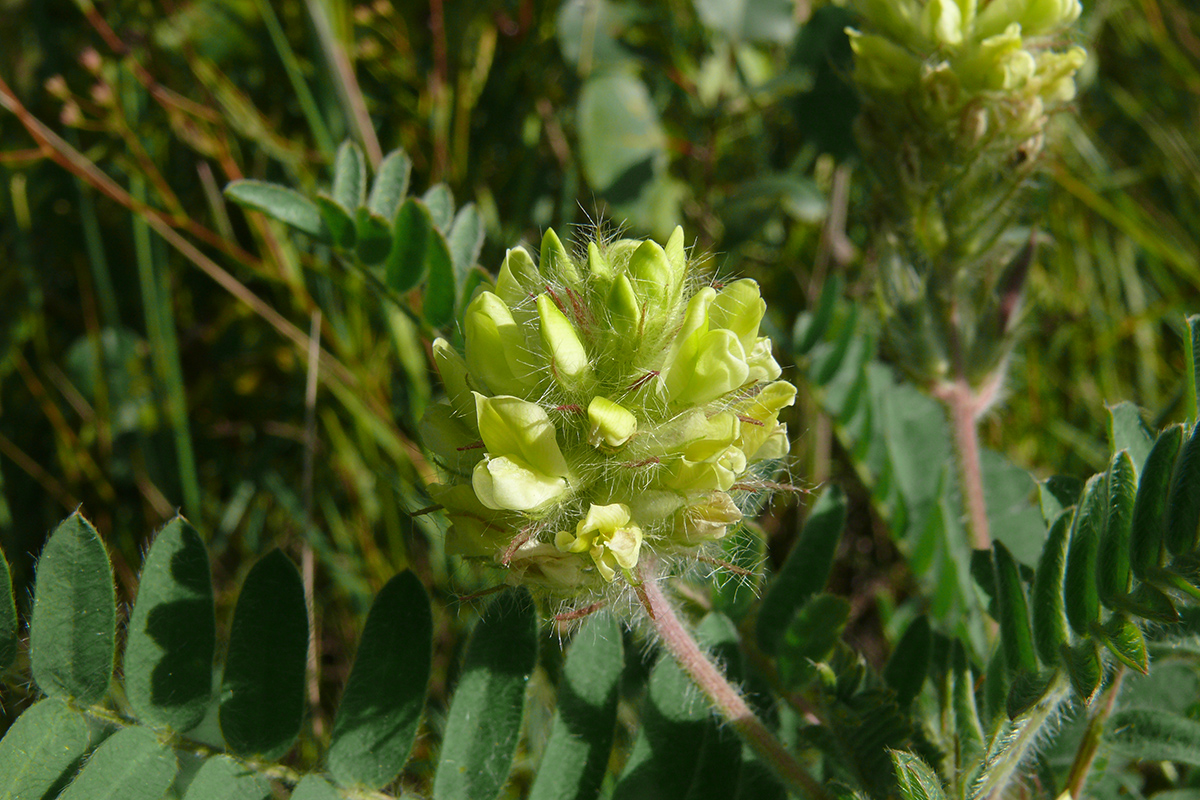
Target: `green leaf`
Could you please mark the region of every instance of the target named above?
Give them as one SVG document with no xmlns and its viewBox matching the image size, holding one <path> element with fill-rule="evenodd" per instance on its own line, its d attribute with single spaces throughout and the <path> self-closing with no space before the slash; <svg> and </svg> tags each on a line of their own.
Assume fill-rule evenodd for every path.
<svg viewBox="0 0 1200 800">
<path fill-rule="evenodd" d="M 1089 479 L 1075 517 L 1068 553 L 1064 584 L 1066 614 L 1071 627 L 1081 635 L 1087 636 L 1091 625 L 1099 619 L 1100 608 L 1096 574 L 1100 528 L 1104 523 L 1107 497 L 1105 474 L 1100 474 Z"/>
<path fill-rule="evenodd" d="M 1066 646 L 1061 650 L 1063 663 L 1076 694 L 1085 702 L 1090 700 L 1098 689 L 1103 677 L 1104 667 L 1096 644 L 1088 639 L 1073 646 Z"/>
<path fill-rule="evenodd" d="M 336 781 L 343 786 L 379 789 L 393 780 L 403 767 L 412 748 L 420 721 L 430 672 L 432 644 L 432 620 L 427 593 L 414 574 L 406 570 L 392 578 L 377 596 L 368 615 L 355 661 L 338 709 L 327 759 L 328 768 Z"/>
<path fill-rule="evenodd" d="M 65 701 L 55 696 L 37 702 L 18 717 L 0 741 L 0 799 L 5 800 L 38 800 L 84 755 L 89 737 L 87 724 L 81 716 L 70 709 Z"/>
<path fill-rule="evenodd" d="M 304 682 L 307 652 L 308 624 L 302 579 L 297 569 L 278 548 L 256 562 L 245 580 L 235 608 L 226 663 L 222 680 L 222 698 L 219 713 L 221 731 L 231 751 L 237 754 L 274 760 L 287 753 L 299 732 L 304 710 Z"/>
<path fill-rule="evenodd" d="M 1179 621 L 1180 617 L 1173 600 L 1163 592 L 1151 585 L 1143 582 L 1130 594 L 1117 598 L 1117 606 L 1131 613 L 1148 620 L 1165 624 L 1171 624 Z"/>
<path fill-rule="evenodd" d="M 798 609 L 815 593 L 821 590 L 828 580 L 837 543 L 845 526 L 846 514 L 846 500 L 843 492 L 838 486 L 831 486 L 818 498 L 796 542 L 777 576 L 770 583 L 760 609 L 757 624 L 757 632 L 760 648 L 769 655 L 776 653 L 784 631 Z"/>
<path fill-rule="evenodd" d="M 1131 758 L 1148 761 L 1175 761 L 1200 767 L 1200 723 L 1182 716 L 1159 709 L 1129 709 L 1114 713 L 1103 733 L 1104 741 L 1115 750 Z"/>
<path fill-rule="evenodd" d="M 888 661 L 883 674 L 885 682 L 895 691 L 898 704 L 903 707 L 909 704 L 918 694 L 924 683 L 928 672 L 932 649 L 932 637 L 928 619 L 924 614 L 912 620 Z"/>
<path fill-rule="evenodd" d="M 455 206 L 453 196 L 448 186 L 442 182 L 429 188 L 421 199 L 424 204 L 428 209 L 433 226 L 444 234 L 449 231 L 455 217 Z"/>
<path fill-rule="evenodd" d="M 582 800 L 597 797 L 605 774 L 612 747 L 620 680 L 624 662 L 621 628 L 613 616 L 601 613 L 594 615 L 573 638 L 558 687 L 558 701 L 548 741 L 529 796 L 530 800 Z"/>
<path fill-rule="evenodd" d="M 89 757 L 83 769 L 60 796 L 58 800 L 161 800 L 174 781 L 178 766 L 174 752 L 160 741 L 157 735 L 147 728 L 129 727 L 115 733 L 101 744 Z"/>
<path fill-rule="evenodd" d="M 984 752 L 984 736 L 976 700 L 975 677 L 968 660 L 963 642 L 957 639 L 951 645 L 951 668 L 954 682 L 951 688 L 950 706 L 953 712 L 953 721 L 957 744 L 956 752 L 958 768 L 962 769 L 974 759 Z"/>
<path fill-rule="evenodd" d="M 711 718 L 711 713 L 696 697 L 693 683 L 668 653 L 663 653 L 651 671 L 642 718 L 642 726 L 612 796 L 613 800 L 640 800 L 644 798 L 684 798 L 691 784 L 704 741 L 707 724 Z"/>
<path fill-rule="evenodd" d="M 1054 670 L 1044 670 L 1039 672 L 1025 672 L 1018 675 L 1011 684 L 1006 703 L 1006 711 L 1010 719 L 1015 719 L 1036 706 L 1047 694 L 1059 679 L 1059 673 Z"/>
<path fill-rule="evenodd" d="M 1004 650 L 1006 662 L 1012 672 L 1037 672 L 1038 663 L 1029 616 L 1028 605 L 1017 564 L 1002 542 L 996 540 L 993 544 L 993 560 L 995 572 L 1001 643 Z"/>
<path fill-rule="evenodd" d="M 341 800 L 339 794 L 328 781 L 316 774 L 310 773 L 302 779 L 291 794 L 290 800 Z"/>
<path fill-rule="evenodd" d="M 1038 483 L 1040 505 L 1044 521 L 1048 527 L 1066 509 L 1077 504 L 1085 484 L 1080 480 L 1072 476 L 1060 476 L 1056 475 Z"/>
<path fill-rule="evenodd" d="M 356 237 L 356 256 L 364 264 L 372 266 L 382 263 L 390 253 L 392 242 L 391 222 L 386 218 L 371 212 L 367 207 L 361 207 L 357 210 L 355 219 Z"/>
<path fill-rule="evenodd" d="M 1105 604 L 1111 606 L 1116 598 L 1128 592 L 1131 578 L 1129 550 L 1130 546 L 1132 518 L 1137 488 L 1137 477 L 1133 461 L 1127 450 L 1121 450 L 1114 455 L 1107 474 L 1108 497 L 1105 522 L 1100 536 L 1097 566 L 1097 584 L 1100 597 Z"/>
<path fill-rule="evenodd" d="M 1133 510 L 1131 528 L 1130 557 L 1132 571 L 1137 578 L 1144 581 L 1160 566 L 1167 502 L 1174 466 L 1183 438 L 1183 425 L 1174 425 L 1160 433 L 1142 468 Z"/>
<path fill-rule="evenodd" d="M 424 295 L 423 311 L 426 320 L 435 328 L 444 328 L 453 322 L 456 298 L 455 272 L 447 242 L 440 231 L 432 230 L 427 240 L 426 262 L 428 269 L 428 280 Z"/>
<path fill-rule="evenodd" d="M 9 566 L 2 552 L 0 552 L 0 670 L 4 670 L 11 666 L 15 661 L 19 651 L 19 640 L 18 621 Z"/>
<path fill-rule="evenodd" d="M 1109 415 L 1108 431 L 1111 448 L 1114 453 L 1124 450 L 1128 450 L 1135 469 L 1139 470 L 1145 462 L 1154 442 L 1153 434 L 1143 422 L 1140 411 L 1135 404 L 1125 401 L 1108 408 Z"/>
<path fill-rule="evenodd" d="M 126 693 L 136 717 L 152 725 L 166 725 L 178 731 L 187 731 L 199 723 L 206 712 L 211 696 L 215 639 L 214 601 L 207 553 L 201 537 L 183 518 L 177 517 L 169 523 L 155 539 L 146 559 L 130 621 L 124 663 Z"/>
<path fill-rule="evenodd" d="M 1067 548 L 1073 515 L 1073 509 L 1067 509 L 1053 522 L 1036 572 L 1031 595 L 1032 625 L 1035 646 L 1043 664 L 1054 664 L 1058 660 L 1061 649 L 1068 642 L 1070 637 L 1063 593 Z"/>
<path fill-rule="evenodd" d="M 447 241 L 456 281 L 460 285 L 465 284 L 469 273 L 478 260 L 485 238 L 484 222 L 474 203 L 467 203 L 458 212 L 447 237 Z"/>
<path fill-rule="evenodd" d="M 323 193 L 319 193 L 315 198 L 315 202 L 318 208 L 326 228 L 330 233 L 331 240 L 335 247 L 348 250 L 354 247 L 356 240 L 356 230 L 353 212 L 343 207 L 336 201 Z"/>
<path fill-rule="evenodd" d="M 332 199 L 351 216 L 364 203 L 367 177 L 365 159 L 361 150 L 354 142 L 347 140 L 340 146 L 335 160 Z"/>
<path fill-rule="evenodd" d="M 1190 551 L 1196 547 L 1197 527 L 1200 523 L 1200 424 L 1196 424 L 1183 447 L 1176 464 L 1168 498 L 1164 526 L 1164 541 L 1169 552 L 1176 555 Z"/>
<path fill-rule="evenodd" d="M 1149 666 L 1145 640 L 1139 628 L 1124 615 L 1117 613 L 1102 625 L 1094 626 L 1094 630 L 1109 650 L 1124 664 L 1144 674 L 1148 672 Z"/>
<path fill-rule="evenodd" d="M 1004 543 L 1018 563 L 1031 568 L 1037 564 L 1047 533 L 1047 526 L 1038 510 L 1030 501 L 1037 484 L 1027 471 L 1017 466 L 1000 454 L 985 449 L 980 452 L 986 505 L 990 529 L 995 539 Z"/>
<path fill-rule="evenodd" d="M 799 689 L 816 675 L 814 665 L 827 659 L 840 639 L 849 617 L 849 602 L 844 598 L 826 594 L 822 594 L 814 597 L 798 610 L 784 631 L 778 646 L 778 669 L 781 682 L 790 689 Z"/>
<path fill-rule="evenodd" d="M 33 677 L 39 688 L 48 695 L 69 698 L 84 706 L 100 702 L 105 696 L 112 676 L 115 634 L 115 591 L 108 555 L 96 531 L 77 511 L 58 526 L 45 546 L 37 566 L 35 599 L 30 630 L 31 665 Z"/>
<path fill-rule="evenodd" d="M 433 789 L 433 800 L 490 800 L 496 797 L 507 781 L 519 736 L 525 701 L 525 687 L 536 661 L 537 649 L 537 622 L 532 598 L 526 589 L 509 590 L 493 602 L 475 630 L 468 645 L 463 673 L 452 699 Z"/>
<path fill-rule="evenodd" d="M 836 304 L 842 294 L 842 280 L 840 275 L 833 274 L 825 281 L 813 312 L 800 315 L 797 319 L 792 333 L 793 351 L 797 356 L 806 355 L 824 336 L 832 321 Z"/>
<path fill-rule="evenodd" d="M 411 160 L 403 149 L 397 149 L 386 156 L 381 163 L 375 178 L 367 204 L 369 211 L 374 215 L 381 217 L 390 222 L 395 219 L 396 214 L 407 194 L 411 169 Z"/>
<path fill-rule="evenodd" d="M 260 774 L 224 755 L 210 758 L 201 767 L 188 787 L 183 800 L 267 800 L 271 794 L 270 783 Z"/>
<path fill-rule="evenodd" d="M 577 122 L 582 170 L 589 185 L 597 191 L 611 195 L 615 202 L 635 199 L 654 176 L 658 163 L 667 157 L 667 138 L 661 126 L 655 105 L 645 85 L 635 74 L 623 70 L 596 74 L 586 80 L 579 94 Z"/>
<path fill-rule="evenodd" d="M 321 213 L 316 204 L 295 190 L 283 186 L 256 180 L 240 180 L 229 184 L 224 191 L 225 196 L 242 206 L 260 211 L 285 224 L 322 242 L 330 242 L 330 233 L 323 221 Z"/>
<path fill-rule="evenodd" d="M 426 276 L 427 243 L 432 231 L 433 225 L 428 209 L 418 200 L 409 197 L 402 205 L 396 217 L 392 247 L 385 263 L 386 282 L 391 289 L 398 293 L 407 292 L 419 284 Z"/>
<path fill-rule="evenodd" d="M 910 752 L 891 751 L 891 757 L 895 771 L 898 791 L 903 800 L 946 800 L 940 778 L 923 760 Z"/>
</svg>

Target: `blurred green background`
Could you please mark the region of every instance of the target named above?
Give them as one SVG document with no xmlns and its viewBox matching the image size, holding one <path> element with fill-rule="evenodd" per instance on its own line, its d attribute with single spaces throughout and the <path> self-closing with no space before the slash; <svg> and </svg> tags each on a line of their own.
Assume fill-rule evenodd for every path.
<svg viewBox="0 0 1200 800">
<path fill-rule="evenodd" d="M 377 588 L 398 569 L 411 565 L 448 600 L 487 583 L 473 574 L 446 574 L 436 515 L 409 515 L 431 504 L 422 485 L 435 471 L 420 449 L 417 420 L 436 389 L 424 340 L 408 317 L 320 248 L 224 201 L 220 190 L 234 178 L 261 178 L 315 192 L 328 186 L 334 149 L 345 137 L 359 141 L 370 157 L 402 147 L 414 161 L 409 191 L 476 208 L 487 233 L 478 264 L 493 273 L 508 246 L 537 242 L 546 227 L 584 234 L 596 224 L 664 238 L 677 223 L 718 274 L 751 276 L 763 283 L 772 330 L 785 336 L 831 275 L 841 275 L 850 299 L 871 306 L 871 278 L 861 267 L 872 182 L 856 160 L 852 129 L 857 103 L 848 85 L 850 9 L 816 0 L 675 0 L 652 4 L 606 0 L 451 2 L 311 0 L 104 0 L 0 0 L 0 75 L 7 87 L 0 116 L 0 541 L 21 584 L 48 530 L 80 504 L 108 541 L 125 598 L 132 592 L 146 539 L 179 509 L 209 538 L 218 587 L 231 588 L 252 556 L 275 544 L 314 552 L 327 654 L 339 651 Z M 1200 13 L 1181 0 L 1086 2 L 1078 38 L 1091 52 L 1075 107 L 1059 115 L 1028 221 L 1046 234 L 1029 286 L 1025 340 L 1012 365 L 1004 402 L 985 423 L 986 443 L 1036 474 L 1086 474 L 1106 467 L 1105 405 L 1131 399 L 1155 422 L 1178 416 L 1183 387 L 1182 318 L 1200 307 Z M 792 482 L 809 486 L 833 479 L 853 484 L 855 471 L 814 401 L 802 397 L 789 424 L 796 440 Z M 902 580 L 861 490 L 849 537 L 847 591 Z M 774 550 L 785 551 L 795 512 L 781 501 L 764 522 Z M 318 375 L 309 367 L 314 335 L 326 354 Z"/>
</svg>

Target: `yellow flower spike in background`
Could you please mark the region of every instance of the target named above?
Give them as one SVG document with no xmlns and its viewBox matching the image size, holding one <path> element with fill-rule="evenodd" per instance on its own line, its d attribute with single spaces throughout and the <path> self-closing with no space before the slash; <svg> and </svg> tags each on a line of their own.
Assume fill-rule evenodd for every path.
<svg viewBox="0 0 1200 800">
<path fill-rule="evenodd" d="M 780 369 L 760 328 L 767 307 L 754 280 L 734 280 L 718 291 L 693 275 L 681 228 L 665 244 L 629 239 L 591 241 L 574 257 L 552 230 L 544 234 L 537 266 L 523 248 L 508 250 L 493 291 L 480 291 L 464 315 L 465 357 L 460 358 L 440 339 L 433 351 L 448 397 L 427 409 L 423 440 L 445 472 L 445 484 L 433 491 L 452 525 L 446 550 L 470 558 L 485 558 L 505 570 L 509 581 L 529 584 L 558 599 L 601 597 L 636 580 L 640 560 L 651 554 L 659 569 L 683 568 L 742 518 L 753 496 L 766 491 L 774 466 L 760 464 L 787 456 L 786 428 L 777 417 L 794 399 L 796 388 L 779 378 Z"/>
</svg>

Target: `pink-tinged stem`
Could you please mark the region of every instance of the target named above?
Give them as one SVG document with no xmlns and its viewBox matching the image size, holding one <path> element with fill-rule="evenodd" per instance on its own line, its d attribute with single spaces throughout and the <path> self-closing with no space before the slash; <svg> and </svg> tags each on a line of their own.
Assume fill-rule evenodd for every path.
<svg viewBox="0 0 1200 800">
<path fill-rule="evenodd" d="M 751 710 L 739 692 L 703 652 L 664 594 L 652 565 L 644 565 L 641 571 L 642 583 L 638 588 L 638 595 L 663 643 L 672 656 L 697 685 L 713 705 L 738 733 L 772 769 L 791 791 L 816 800 L 833 800 L 830 796 Z"/>
<path fill-rule="evenodd" d="M 991 539 L 984 492 L 977 423 L 979 413 L 987 404 L 982 396 L 976 393 L 964 378 L 936 387 L 933 393 L 945 406 L 950 419 L 961 486 L 972 546 L 976 549 L 991 550 Z"/>
</svg>

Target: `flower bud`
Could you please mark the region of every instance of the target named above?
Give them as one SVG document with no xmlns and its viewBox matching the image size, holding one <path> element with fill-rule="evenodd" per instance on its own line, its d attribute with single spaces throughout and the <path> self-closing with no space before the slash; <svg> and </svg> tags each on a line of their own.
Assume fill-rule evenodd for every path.
<svg viewBox="0 0 1200 800">
<path fill-rule="evenodd" d="M 637 430 L 637 419 L 632 413 L 620 405 L 604 397 L 596 396 L 591 401 L 587 410 L 590 427 L 588 442 L 595 447 L 605 446 L 611 448 L 619 447 L 627 442 Z"/>
<path fill-rule="evenodd" d="M 545 278 L 557 283 L 568 285 L 576 285 L 580 283 L 580 275 L 573 261 L 570 257 L 553 229 L 547 229 L 542 240 L 540 256 L 540 271 Z"/>
<path fill-rule="evenodd" d="M 533 390 L 538 381 L 538 376 L 530 361 L 526 343 L 526 334 L 516 322 L 509 308 L 502 299 L 492 292 L 483 291 L 471 301 L 464 316 L 464 326 L 466 345 L 466 363 L 469 373 L 483 382 L 493 393 L 521 395 Z"/>
<path fill-rule="evenodd" d="M 521 304 L 540 289 L 542 281 L 530 256 L 521 246 L 507 251 L 496 282 L 496 294 L 511 308 Z"/>
<path fill-rule="evenodd" d="M 575 388 L 590 374 L 590 365 L 587 353 L 573 325 L 546 294 L 540 294 L 537 299 L 537 307 L 540 325 L 539 330 L 544 351 L 549 358 L 555 379 L 564 387 Z"/>
<path fill-rule="evenodd" d="M 474 430 L 475 424 L 475 402 L 469 386 L 467 368 L 463 359 L 450 345 L 445 339 L 438 337 L 431 345 L 436 368 L 446 390 L 448 398 L 455 412 Z"/>
</svg>

